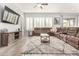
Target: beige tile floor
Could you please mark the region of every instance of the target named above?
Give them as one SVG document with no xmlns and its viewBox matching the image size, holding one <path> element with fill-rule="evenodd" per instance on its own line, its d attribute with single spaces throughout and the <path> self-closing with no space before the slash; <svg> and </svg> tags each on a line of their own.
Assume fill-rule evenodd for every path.
<svg viewBox="0 0 79 59">
<path fill-rule="evenodd" d="M 4 47 L 0 47 L 0 56 L 21 56 L 34 55 L 79 55 L 78 52 L 79 54 L 79 50 L 76 49 L 68 44 L 57 38 L 52 36 L 50 38 L 50 44 L 48 43 L 46 44 L 42 43 L 41 45 L 40 38 L 39 36 L 34 36 L 32 37 L 26 37 L 22 39 L 18 40 L 17 40 L 11 44 L 7 45 L 9 46 Z"/>
</svg>

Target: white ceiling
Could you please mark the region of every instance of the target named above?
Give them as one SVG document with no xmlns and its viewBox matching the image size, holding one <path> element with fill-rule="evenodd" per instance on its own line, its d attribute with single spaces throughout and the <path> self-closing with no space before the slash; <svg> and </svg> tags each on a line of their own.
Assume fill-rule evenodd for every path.
<svg viewBox="0 0 79 59">
<path fill-rule="evenodd" d="M 48 3 L 48 5 L 44 7 L 45 8 L 41 10 L 39 7 L 33 8 L 36 4 L 37 3 L 15 3 L 15 5 L 19 7 L 23 12 L 28 13 L 79 13 L 79 4 L 77 3 Z"/>
</svg>

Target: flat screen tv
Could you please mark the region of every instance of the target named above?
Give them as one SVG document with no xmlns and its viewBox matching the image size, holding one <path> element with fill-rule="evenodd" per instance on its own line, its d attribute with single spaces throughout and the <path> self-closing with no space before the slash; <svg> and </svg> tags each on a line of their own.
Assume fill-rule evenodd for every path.
<svg viewBox="0 0 79 59">
<path fill-rule="evenodd" d="M 18 24 L 19 19 L 20 15 L 11 9 L 6 6 L 5 6 L 2 17 L 2 22 L 4 22 L 12 24 Z"/>
</svg>

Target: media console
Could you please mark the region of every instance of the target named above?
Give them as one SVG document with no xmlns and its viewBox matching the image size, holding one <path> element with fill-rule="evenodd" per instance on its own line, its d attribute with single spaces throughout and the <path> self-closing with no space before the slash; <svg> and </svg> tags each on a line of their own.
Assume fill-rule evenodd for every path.
<svg viewBox="0 0 79 59">
<path fill-rule="evenodd" d="M 17 32 L 12 32 L 4 33 L 0 33 L 0 47 L 7 46 L 10 44 L 11 44 L 17 40 L 15 39 L 21 39 L 22 37 L 22 32 L 20 31 L 15 31 Z"/>
</svg>

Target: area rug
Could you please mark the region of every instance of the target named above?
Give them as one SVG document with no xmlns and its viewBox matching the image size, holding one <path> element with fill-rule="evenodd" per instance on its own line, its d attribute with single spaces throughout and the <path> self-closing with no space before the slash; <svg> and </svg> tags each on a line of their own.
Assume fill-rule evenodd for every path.
<svg viewBox="0 0 79 59">
<path fill-rule="evenodd" d="M 38 37 L 36 38 L 35 36 L 33 40 L 33 36 L 31 41 L 30 39 L 30 42 L 27 44 L 26 49 L 22 54 L 25 55 L 79 55 L 78 51 L 74 48 L 68 44 L 63 42 L 63 41 L 60 40 L 54 37 L 53 38 L 52 36 L 50 41 L 52 42 L 48 43 L 41 43 Z"/>
</svg>

